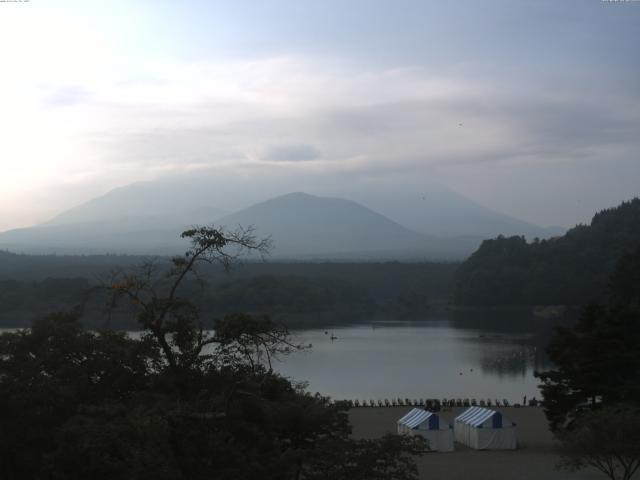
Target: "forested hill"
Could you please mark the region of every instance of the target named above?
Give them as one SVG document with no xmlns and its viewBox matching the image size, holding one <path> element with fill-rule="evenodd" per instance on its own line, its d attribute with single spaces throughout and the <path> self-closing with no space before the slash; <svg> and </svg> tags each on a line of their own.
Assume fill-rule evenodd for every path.
<svg viewBox="0 0 640 480">
<path fill-rule="evenodd" d="M 247 262 L 234 265 L 229 273 L 217 265 L 202 265 L 199 271 L 199 281 L 186 281 L 179 293 L 192 300 L 201 310 L 206 322 L 233 312 L 246 312 L 258 315 L 267 314 L 293 328 L 305 328 L 311 325 L 349 323 L 371 319 L 375 316 L 385 319 L 394 318 L 421 319 L 447 307 L 450 301 L 454 274 L 458 264 L 448 263 L 426 263 L 375 262 L 357 263 L 325 262 L 304 263 Z M 83 324 L 92 328 L 110 326 L 121 329 L 136 329 L 139 325 L 128 312 L 108 312 L 105 307 L 107 299 L 94 287 L 107 279 L 112 271 L 134 272 L 147 258 L 131 256 L 41 256 L 17 255 L 0 251 L 0 328 L 25 327 L 31 325 L 32 320 L 56 311 L 83 310 Z M 168 264 L 168 258 L 155 258 L 160 273 Z"/>
<path fill-rule="evenodd" d="M 608 276 L 613 270 L 617 260 L 623 255 L 640 251 L 640 199 L 635 198 L 614 208 L 601 211 L 594 216 L 590 225 L 578 225 L 561 237 L 527 243 L 523 236 L 500 237 L 484 241 L 476 252 L 461 265 L 457 273 L 455 292 L 455 303 L 461 305 L 578 305 L 601 300 L 606 293 Z"/>
</svg>

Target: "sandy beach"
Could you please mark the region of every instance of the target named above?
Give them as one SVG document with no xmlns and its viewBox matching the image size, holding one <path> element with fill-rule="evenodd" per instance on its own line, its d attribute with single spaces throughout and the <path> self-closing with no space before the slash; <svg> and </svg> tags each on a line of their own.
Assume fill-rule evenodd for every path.
<svg viewBox="0 0 640 480">
<path fill-rule="evenodd" d="M 534 407 L 516 408 L 512 407 L 496 408 L 517 424 L 517 432 L 519 449 L 512 451 L 476 451 L 456 443 L 454 453 L 429 453 L 418 459 L 420 478 L 432 480 L 499 480 L 508 479 L 539 480 L 548 479 L 589 480 L 606 479 L 604 475 L 595 470 L 585 470 L 578 472 L 558 471 L 555 466 L 559 458 L 553 449 L 554 441 L 542 409 Z M 357 438 L 375 438 L 388 433 L 396 433 L 396 421 L 414 407 L 378 407 L 374 408 L 354 408 L 348 413 L 353 429 L 353 435 Z M 441 417 L 452 423 L 454 418 L 465 408 L 453 408 L 440 413 Z M 633 478 L 640 478 L 638 474 Z"/>
</svg>

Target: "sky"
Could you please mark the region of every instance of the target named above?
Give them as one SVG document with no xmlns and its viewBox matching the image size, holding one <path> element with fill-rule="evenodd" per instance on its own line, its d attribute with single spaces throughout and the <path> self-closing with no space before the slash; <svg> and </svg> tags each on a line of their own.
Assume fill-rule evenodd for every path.
<svg viewBox="0 0 640 480">
<path fill-rule="evenodd" d="M 239 189 L 258 191 L 265 180 L 280 181 L 292 192 L 301 183 L 321 194 L 326 185 L 384 181 L 394 188 L 438 182 L 490 208 L 541 225 L 570 225 L 589 221 L 594 212 L 640 195 L 640 2 L 588 0 L 381 1 L 377 0 L 111 1 L 35 0 L 0 4 L 0 231 L 39 223 L 68 208 L 129 183 L 200 172 L 230 177 Z"/>
</svg>

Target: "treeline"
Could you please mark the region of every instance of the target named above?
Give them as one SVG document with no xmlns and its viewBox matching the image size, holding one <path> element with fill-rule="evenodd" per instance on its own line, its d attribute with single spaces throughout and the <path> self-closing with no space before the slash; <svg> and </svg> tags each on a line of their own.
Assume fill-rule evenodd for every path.
<svg viewBox="0 0 640 480">
<path fill-rule="evenodd" d="M 43 479 L 146 480 L 151 479 L 178 480 L 218 479 L 347 480 L 418 480 L 418 470 L 414 458 L 429 448 L 422 437 L 390 435 L 377 439 L 353 439 L 348 421 L 346 402 L 332 402 L 329 398 L 307 392 L 303 385 L 275 373 L 271 361 L 309 348 L 296 343 L 287 330 L 266 317 L 241 314 L 228 315 L 216 322 L 213 331 L 202 331 L 201 312 L 182 287 L 188 279 L 200 279 L 199 266 L 208 263 L 223 263 L 230 258 L 224 247 L 240 246 L 260 252 L 262 246 L 249 235 L 229 236 L 211 227 L 185 232 L 191 245 L 188 251 L 149 277 L 149 266 L 114 273 L 104 289 L 112 304 L 130 312 L 143 334 L 133 337 L 106 329 L 95 331 L 84 329 L 75 313 L 57 313 L 35 321 L 30 329 L 0 334 L 0 470 L 2 480 Z"/>
<path fill-rule="evenodd" d="M 30 324 L 33 318 L 45 315 L 53 311 L 62 311 L 76 309 L 83 303 L 90 289 L 89 281 L 85 278 L 47 278 L 41 281 L 0 280 L 0 328 L 7 327 L 25 326 Z"/>
<path fill-rule="evenodd" d="M 454 299 L 456 304 L 485 306 L 504 305 L 579 305 L 603 300 L 603 294 L 607 289 L 607 280 L 621 256 L 640 251 L 640 199 L 635 198 L 617 207 L 601 211 L 594 216 L 590 225 L 578 225 L 563 236 L 545 240 L 534 239 L 530 244 L 522 237 L 502 237 L 484 241 L 476 252 L 460 266 L 456 276 Z"/>
<path fill-rule="evenodd" d="M 93 279 L 98 275 L 113 269 L 132 267 L 142 261 L 145 257 L 130 255 L 36 255 L 18 254 L 6 251 L 0 251 L 0 280 L 27 280 L 40 281 L 45 278 L 76 278 L 81 277 Z"/>
<path fill-rule="evenodd" d="M 185 292 L 205 314 L 204 320 L 210 322 L 227 314 L 240 311 L 258 314 L 268 314 L 292 327 L 332 323 L 336 324 L 367 319 L 377 315 L 384 316 L 421 318 L 447 305 L 450 301 L 456 264 L 436 263 L 275 263 L 241 263 L 227 275 L 214 267 L 202 267 L 201 276 L 204 282 L 192 280 L 184 284 Z M 121 257 L 26 256 L 5 254 L 17 270 L 12 279 L 0 280 L 0 327 L 28 326 L 34 319 L 52 311 L 80 311 L 86 325 L 92 327 L 108 326 L 121 329 L 137 328 L 135 321 L 123 312 L 107 311 L 107 300 L 97 285 L 108 283 L 109 272 L 118 268 L 117 259 L 123 260 L 124 269 L 143 262 L 143 257 Z M 37 268 L 40 260 L 43 274 L 60 276 L 37 279 L 31 270 Z M 156 260 L 158 271 L 169 262 L 165 257 Z M 30 270 L 28 275 L 20 271 L 21 262 Z M 73 278 L 64 275 L 80 275 Z"/>
</svg>

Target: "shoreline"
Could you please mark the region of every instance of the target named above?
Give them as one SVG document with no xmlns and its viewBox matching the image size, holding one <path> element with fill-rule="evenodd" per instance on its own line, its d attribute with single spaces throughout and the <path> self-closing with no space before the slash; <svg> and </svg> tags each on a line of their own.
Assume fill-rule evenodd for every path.
<svg viewBox="0 0 640 480">
<path fill-rule="evenodd" d="M 601 480 L 605 477 L 599 472 L 593 469 L 576 472 L 559 471 L 555 467 L 560 458 L 555 450 L 555 442 L 541 407 L 489 407 L 500 412 L 516 424 L 518 443 L 518 450 L 474 450 L 455 442 L 455 451 L 447 453 L 431 452 L 417 458 L 420 479 L 439 480 L 508 480 L 512 479 L 533 480 Z M 349 420 L 352 426 L 352 437 L 365 439 L 378 438 L 388 433 L 396 433 L 396 421 L 414 407 L 408 406 L 366 408 L 365 407 L 353 408 L 348 411 Z M 451 423 L 456 416 L 467 408 L 461 407 L 452 407 L 439 412 L 441 418 Z M 637 474 L 634 478 L 640 478 Z"/>
</svg>

